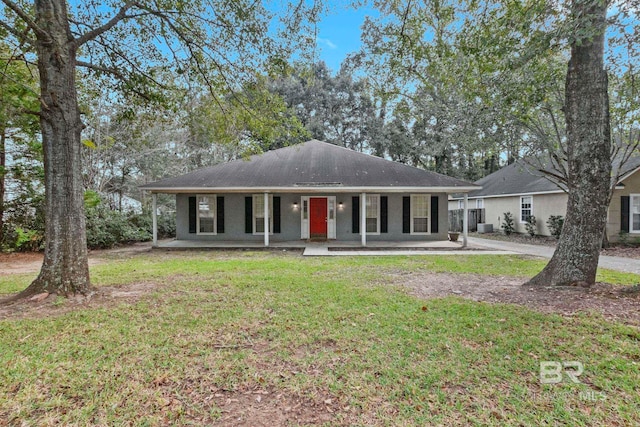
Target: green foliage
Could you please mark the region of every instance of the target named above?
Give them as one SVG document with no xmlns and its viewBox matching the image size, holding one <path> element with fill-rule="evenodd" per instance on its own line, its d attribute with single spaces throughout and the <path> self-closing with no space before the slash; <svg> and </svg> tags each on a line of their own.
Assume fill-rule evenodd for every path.
<svg viewBox="0 0 640 427">
<path fill-rule="evenodd" d="M 99 194 L 95 191 L 91 190 L 86 190 L 84 196 L 84 201 L 85 209 L 90 209 L 95 208 L 101 203 L 101 199 Z"/>
<path fill-rule="evenodd" d="M 561 215 L 551 215 L 546 222 L 548 228 L 552 236 L 559 240 L 561 234 L 564 222 L 564 217 Z"/>
<path fill-rule="evenodd" d="M 41 232 L 37 230 L 25 230 L 21 228 L 15 228 L 16 236 L 14 246 L 17 251 L 36 251 L 42 249 L 43 244 L 44 240 L 43 236 Z"/>
<path fill-rule="evenodd" d="M 532 237 L 534 237 L 537 233 L 537 221 L 534 215 L 530 215 L 530 216 L 526 223 L 525 222 L 525 227 L 528 234 Z"/>
<path fill-rule="evenodd" d="M 176 229 L 175 214 L 159 214 L 157 217 L 157 231 L 159 239 L 176 237 Z M 147 231 L 151 236 L 152 232 L 152 219 L 150 211 L 139 215 L 133 215 L 129 217 L 131 224 L 139 228 L 139 229 Z"/>
<path fill-rule="evenodd" d="M 109 248 L 116 245 L 141 241 L 146 241 L 151 239 L 151 231 L 138 227 L 129 215 L 118 211 L 112 210 L 103 204 L 97 206 L 88 208 L 86 212 L 87 225 L 87 246 L 92 249 L 97 248 Z"/>
<path fill-rule="evenodd" d="M 503 221 L 501 225 L 501 229 L 502 228 L 505 235 L 511 235 L 515 230 L 515 223 L 513 215 L 511 212 L 507 212 L 503 213 Z"/>
</svg>

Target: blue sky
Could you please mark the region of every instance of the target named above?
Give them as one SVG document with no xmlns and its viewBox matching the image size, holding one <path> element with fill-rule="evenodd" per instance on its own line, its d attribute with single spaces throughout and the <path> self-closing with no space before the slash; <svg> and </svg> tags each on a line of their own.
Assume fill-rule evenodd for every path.
<svg viewBox="0 0 640 427">
<path fill-rule="evenodd" d="M 361 33 L 361 27 L 367 15 L 371 16 L 375 13 L 372 9 L 364 8 L 356 9 L 342 5 L 331 7 L 332 10 L 323 16 L 317 27 L 318 31 L 317 42 L 318 58 L 326 63 L 333 72 L 338 72 L 341 63 L 349 53 L 357 51 L 361 45 L 360 37 Z"/>
</svg>

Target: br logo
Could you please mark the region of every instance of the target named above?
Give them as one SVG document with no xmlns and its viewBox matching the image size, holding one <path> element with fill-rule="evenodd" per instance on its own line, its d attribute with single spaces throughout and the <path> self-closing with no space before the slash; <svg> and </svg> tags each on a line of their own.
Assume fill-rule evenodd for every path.
<svg viewBox="0 0 640 427">
<path fill-rule="evenodd" d="M 572 383 L 580 383 L 579 377 L 584 371 L 583 365 L 581 362 L 573 361 L 564 362 L 550 361 L 540 362 L 540 382 L 543 384 L 555 384 L 563 382 L 563 373 Z"/>
</svg>

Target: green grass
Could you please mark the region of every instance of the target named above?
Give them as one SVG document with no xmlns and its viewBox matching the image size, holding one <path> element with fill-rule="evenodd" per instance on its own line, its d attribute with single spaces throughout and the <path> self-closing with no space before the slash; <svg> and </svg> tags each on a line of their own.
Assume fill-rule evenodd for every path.
<svg viewBox="0 0 640 427">
<path fill-rule="evenodd" d="M 130 259 L 115 259 L 92 268 L 93 281 L 97 286 L 154 283 L 158 287 L 135 303 L 115 302 L 109 306 L 73 311 L 40 319 L 0 320 L 0 419 L 14 424 L 141 425 L 203 425 L 221 416 L 220 402 L 212 395 L 262 389 L 305 402 L 332 400 L 331 425 L 556 425 L 632 425 L 640 423 L 640 398 L 637 394 L 640 332 L 634 328 L 604 321 L 599 315 L 585 315 L 568 318 L 538 313 L 518 306 L 482 304 L 456 298 L 422 301 L 383 284 L 387 275 L 403 272 L 433 271 L 489 274 L 528 278 L 542 268 L 545 262 L 512 256 L 304 258 L 274 253 L 214 252 L 140 254 Z M 585 368 L 582 384 L 541 385 L 538 378 L 539 361 L 581 361 Z M 0 279 L 0 292 L 12 292 L 24 288 L 33 275 Z M 625 284 L 639 282 L 635 275 L 602 271 L 599 280 Z"/>
</svg>

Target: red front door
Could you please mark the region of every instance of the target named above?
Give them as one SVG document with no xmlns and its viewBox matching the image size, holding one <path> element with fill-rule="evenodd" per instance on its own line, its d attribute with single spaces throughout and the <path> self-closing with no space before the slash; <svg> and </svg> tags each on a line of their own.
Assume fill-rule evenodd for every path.
<svg viewBox="0 0 640 427">
<path fill-rule="evenodd" d="M 327 238 L 327 198 L 310 198 L 310 238 Z"/>
</svg>

